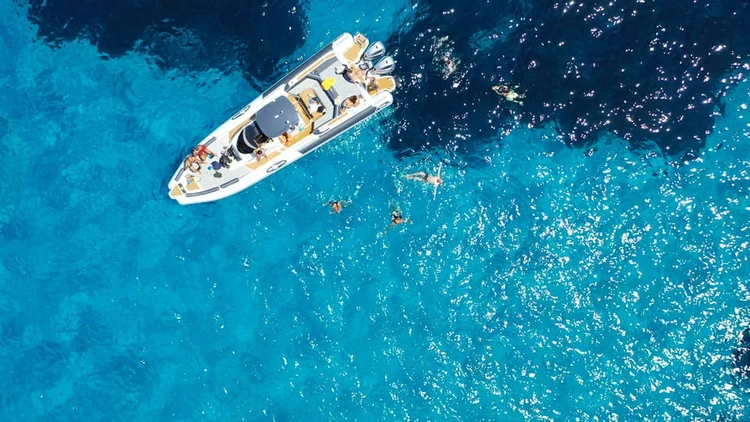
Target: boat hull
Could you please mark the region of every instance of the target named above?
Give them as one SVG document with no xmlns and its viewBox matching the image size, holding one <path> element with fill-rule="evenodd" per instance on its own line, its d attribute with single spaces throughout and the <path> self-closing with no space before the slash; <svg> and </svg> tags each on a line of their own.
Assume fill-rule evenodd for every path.
<svg viewBox="0 0 750 422">
<path fill-rule="evenodd" d="M 188 156 L 185 163 L 175 171 L 168 184 L 169 196 L 183 205 L 215 201 L 238 193 L 274 174 L 329 142 L 393 103 L 392 91 L 395 86 L 393 78 L 384 81 L 379 88 L 345 78 L 340 71 L 342 65 L 349 67 L 362 62 L 363 36 L 353 37 L 349 34 L 344 34 L 300 64 L 297 68 L 235 114 L 197 144 L 208 153 L 196 164 L 189 160 L 199 161 Z M 261 141 L 247 139 L 247 133 L 257 134 L 262 132 Z M 356 104 L 347 106 L 347 99 L 357 97 Z M 284 134 L 264 133 L 275 130 L 280 126 Z M 252 131 L 245 130 L 252 125 L 259 125 Z M 275 104 L 283 104 L 277 111 Z M 251 154 L 249 149 L 256 148 Z"/>
</svg>

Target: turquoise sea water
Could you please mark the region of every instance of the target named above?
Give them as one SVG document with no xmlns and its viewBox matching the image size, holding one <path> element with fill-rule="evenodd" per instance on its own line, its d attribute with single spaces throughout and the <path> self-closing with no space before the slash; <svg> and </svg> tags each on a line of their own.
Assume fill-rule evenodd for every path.
<svg viewBox="0 0 750 422">
<path fill-rule="evenodd" d="M 39 41 L 22 5 L 1 2 L 0 133 L 4 155 L 0 188 L 0 371 L 0 420 L 717 420 L 750 420 L 750 385 L 733 371 L 731 355 L 750 319 L 748 244 L 750 240 L 750 84 L 744 76 L 722 101 L 725 106 L 697 159 L 673 166 L 655 145 L 636 148 L 612 134 L 585 149 L 567 147 L 553 128 L 513 127 L 508 134 L 485 134 L 480 146 L 465 153 L 438 147 L 397 158 L 387 144 L 395 126 L 402 124 L 390 109 L 251 189 L 217 203 L 183 207 L 167 199 L 166 182 L 188 148 L 258 94 L 240 72 L 162 70 L 138 52 L 107 60 L 85 39 L 52 47 Z M 379 40 L 416 19 L 411 4 L 390 0 L 371 10 L 351 2 L 306 4 L 307 35 L 302 46 L 280 68 L 310 54 L 342 32 L 362 31 Z M 434 200 L 431 189 L 401 177 L 415 171 L 435 172 L 442 161 L 445 181 Z M 413 223 L 384 232 L 390 221 L 390 207 L 398 207 Z M 339 198 L 353 201 L 340 215 L 331 215 L 323 202 Z M 474 84 L 469 74 L 455 83 Z M 409 84 L 415 75 L 398 75 Z"/>
</svg>

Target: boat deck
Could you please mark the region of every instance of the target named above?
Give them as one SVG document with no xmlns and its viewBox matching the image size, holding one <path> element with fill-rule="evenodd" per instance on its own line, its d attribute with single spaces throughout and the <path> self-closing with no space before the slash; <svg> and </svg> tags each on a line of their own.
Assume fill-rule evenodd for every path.
<svg viewBox="0 0 750 422">
<path fill-rule="evenodd" d="M 358 62 L 369 41 L 359 34 L 354 39 L 354 43 L 344 51 L 336 51 L 336 45 L 329 46 L 327 51 L 323 50 L 311 59 L 312 63 L 294 72 L 263 94 L 261 102 L 286 95 L 296 111 L 299 119 L 292 129 L 277 137 L 269 139 L 261 144 L 253 154 L 240 154 L 237 149 L 237 140 L 242 130 L 256 118 L 253 112 L 245 116 L 240 112 L 214 132 L 214 136 L 203 143 L 212 154 L 202 163 L 199 171 L 180 169 L 174 177 L 175 184 L 171 187 L 170 196 L 174 198 L 183 195 L 187 197 L 209 194 L 239 182 L 243 178 L 258 170 L 270 173 L 276 170 L 270 168 L 260 169 L 282 154 L 289 154 L 290 150 L 298 152 L 292 161 L 313 148 L 308 145 L 315 136 L 350 119 L 358 121 L 365 118 L 356 116 L 369 108 L 369 104 L 380 89 L 368 92 L 363 81 L 351 81 L 344 74 L 344 70 Z M 220 166 L 219 159 L 230 147 L 236 157 L 228 168 Z M 359 96 L 360 105 L 345 110 L 341 104 L 351 96 Z M 372 110 L 368 110 L 363 116 L 371 114 Z M 389 87 L 383 84 L 381 90 Z"/>
</svg>

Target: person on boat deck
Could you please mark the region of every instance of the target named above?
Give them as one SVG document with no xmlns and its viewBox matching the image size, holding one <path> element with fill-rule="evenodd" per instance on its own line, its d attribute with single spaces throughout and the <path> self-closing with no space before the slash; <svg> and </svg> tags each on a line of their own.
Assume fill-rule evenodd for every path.
<svg viewBox="0 0 750 422">
<path fill-rule="evenodd" d="M 371 77 L 367 82 L 366 84 L 366 88 L 369 93 L 373 94 L 377 91 L 379 87 L 377 82 L 375 78 Z"/>
<path fill-rule="evenodd" d="M 519 94 L 512 89 L 505 85 L 498 86 L 492 86 L 493 91 L 502 96 L 507 100 L 518 104 L 523 106 L 523 102 L 519 100 L 526 97 L 525 94 Z M 517 86 L 514 88 L 518 88 Z"/>
<path fill-rule="evenodd" d="M 280 137 L 280 139 L 283 145 L 286 146 L 287 146 L 291 139 L 291 136 L 289 132 L 287 131 L 288 132 L 284 132 Z"/>
<path fill-rule="evenodd" d="M 386 232 L 387 232 L 392 228 L 400 224 L 411 223 L 411 220 L 407 219 L 404 219 L 400 210 L 391 208 L 391 223 L 387 229 L 386 228 Z"/>
<path fill-rule="evenodd" d="M 315 110 L 319 112 L 321 112 L 319 110 L 323 107 L 319 100 L 315 97 L 310 97 L 308 103 L 308 109 L 311 110 Z"/>
<path fill-rule="evenodd" d="M 185 163 L 185 170 L 188 170 L 194 172 L 200 172 L 201 170 L 201 160 L 198 156 L 194 155 L 191 155 L 186 158 Z"/>
<path fill-rule="evenodd" d="M 211 151 L 203 144 L 197 146 L 193 149 L 192 154 L 193 157 L 197 157 L 200 161 L 204 162 L 212 156 L 214 155 L 212 151 Z"/>
<path fill-rule="evenodd" d="M 342 105 L 342 109 L 344 109 L 356 107 L 360 104 L 360 97 L 356 95 L 352 95 L 343 101 Z"/>
<path fill-rule="evenodd" d="M 346 75 L 349 80 L 353 82 L 358 82 L 363 84 L 367 86 L 375 81 L 375 77 L 368 74 L 366 71 L 355 65 L 351 65 L 353 66 L 349 66 L 346 72 Z"/>
<path fill-rule="evenodd" d="M 352 65 L 347 67 L 346 74 L 347 78 L 352 81 L 364 81 L 366 75 L 364 70 L 359 67 L 360 66 Z"/>
<path fill-rule="evenodd" d="M 331 208 L 331 213 L 334 214 L 338 214 L 342 209 L 350 204 L 350 202 L 348 201 L 343 201 L 339 200 L 333 201 L 334 200 L 326 202 L 322 205 L 325 206 L 330 206 Z"/>
<path fill-rule="evenodd" d="M 422 171 L 418 172 L 405 175 L 407 179 L 420 181 L 436 186 L 436 187 L 445 181 L 438 175 L 434 176 Z"/>
</svg>

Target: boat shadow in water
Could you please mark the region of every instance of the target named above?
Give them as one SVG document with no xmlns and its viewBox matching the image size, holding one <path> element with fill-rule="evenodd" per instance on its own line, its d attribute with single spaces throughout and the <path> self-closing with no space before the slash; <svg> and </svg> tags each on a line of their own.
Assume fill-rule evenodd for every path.
<svg viewBox="0 0 750 422">
<path fill-rule="evenodd" d="M 226 73 L 236 70 L 238 61 L 245 78 L 260 91 L 281 75 L 277 65 L 282 58 L 289 56 L 302 46 L 306 24 L 302 6 L 295 0 L 282 0 L 267 2 L 188 0 L 177 2 L 151 0 L 132 2 L 106 2 L 97 7 L 89 6 L 85 7 L 69 2 L 51 2 L 43 0 L 29 0 L 28 19 L 39 26 L 38 37 L 53 47 L 78 39 L 86 39 L 96 46 L 105 59 L 120 57 L 134 50 L 147 54 L 155 64 L 163 68 L 197 71 L 214 68 Z M 295 7 L 298 12 L 294 15 L 287 12 Z"/>
<path fill-rule="evenodd" d="M 387 43 L 398 47 L 399 74 L 404 81 L 394 112 L 400 125 L 393 129 L 391 148 L 400 152 L 424 149 L 428 139 L 431 147 L 458 144 L 460 149 L 473 149 L 472 139 L 488 139 L 482 134 L 516 121 L 536 127 L 549 125 L 556 128 L 569 146 L 588 147 L 609 131 L 637 145 L 655 142 L 673 159 L 690 159 L 696 157 L 713 127 L 715 118 L 723 112 L 721 100 L 727 90 L 742 78 L 743 65 L 750 56 L 750 40 L 742 22 L 750 21 L 750 5 L 730 0 L 713 1 L 709 7 L 695 5 L 675 13 L 674 5 L 633 2 L 611 8 L 608 0 L 596 0 L 591 3 L 574 3 L 546 0 L 527 2 L 506 2 L 423 0 L 416 6 L 417 21 L 392 36 Z M 444 54 L 434 47 L 435 39 L 450 43 L 451 62 L 461 62 L 454 72 L 467 72 L 459 86 L 445 76 L 437 64 L 436 55 Z M 491 86 L 501 84 L 501 80 L 509 84 L 518 84 L 527 95 L 522 106 L 506 101 L 491 92 Z"/>
</svg>

